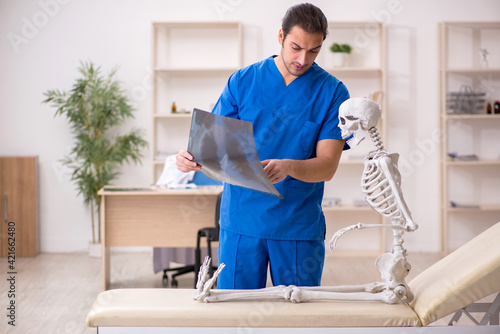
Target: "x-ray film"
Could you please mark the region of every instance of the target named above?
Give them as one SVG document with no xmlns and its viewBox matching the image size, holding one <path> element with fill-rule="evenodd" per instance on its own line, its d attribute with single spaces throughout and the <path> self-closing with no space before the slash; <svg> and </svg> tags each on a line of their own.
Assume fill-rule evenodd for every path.
<svg viewBox="0 0 500 334">
<path fill-rule="evenodd" d="M 250 122 L 214 114 L 198 109 L 194 109 L 192 117 L 188 148 L 193 157 L 195 162 L 202 166 L 201 170 L 207 177 L 258 191 L 281 198 L 282 197 L 266 175 L 259 158 L 255 144 L 252 125 Z"/>
</svg>

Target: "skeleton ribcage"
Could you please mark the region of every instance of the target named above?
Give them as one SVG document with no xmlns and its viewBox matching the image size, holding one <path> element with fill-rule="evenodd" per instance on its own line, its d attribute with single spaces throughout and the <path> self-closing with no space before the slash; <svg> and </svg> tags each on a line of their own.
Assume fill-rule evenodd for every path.
<svg viewBox="0 0 500 334">
<path fill-rule="evenodd" d="M 378 164 L 378 159 L 373 159 L 365 162 L 365 164 L 361 182 L 361 187 L 363 195 L 370 206 L 377 212 L 385 217 L 396 219 L 402 218 L 401 210 L 399 209 L 392 190 L 388 181 Z"/>
</svg>

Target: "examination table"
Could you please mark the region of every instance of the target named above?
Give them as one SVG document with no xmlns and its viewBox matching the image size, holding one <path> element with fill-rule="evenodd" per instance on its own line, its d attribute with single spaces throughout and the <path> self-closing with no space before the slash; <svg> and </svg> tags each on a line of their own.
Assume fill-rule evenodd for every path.
<svg viewBox="0 0 500 334">
<path fill-rule="evenodd" d="M 96 327 L 98 333 L 285 333 L 472 333 L 500 333 L 498 322 L 498 310 L 500 306 L 500 294 L 485 310 L 486 314 L 482 321 L 490 326 L 427 326 L 433 322 L 462 309 L 475 302 L 500 291 L 500 222 L 487 230 L 415 277 L 409 284 L 415 296 L 411 303 L 390 305 L 379 302 L 353 301 L 321 301 L 294 303 L 280 299 L 256 300 L 242 300 L 214 303 L 204 303 L 191 299 L 195 289 L 125 289 L 109 290 L 99 294 L 87 316 L 86 323 L 88 327 Z"/>
</svg>

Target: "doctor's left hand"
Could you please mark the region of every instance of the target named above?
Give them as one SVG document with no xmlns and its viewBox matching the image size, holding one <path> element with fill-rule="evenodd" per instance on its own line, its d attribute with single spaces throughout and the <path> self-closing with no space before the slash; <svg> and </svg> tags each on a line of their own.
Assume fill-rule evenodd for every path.
<svg viewBox="0 0 500 334">
<path fill-rule="evenodd" d="M 176 165 L 178 170 L 185 173 L 192 171 L 201 171 L 201 166 L 196 163 L 197 162 L 191 161 L 193 160 L 193 156 L 188 152 L 183 150 L 180 150 L 176 156 Z"/>
<path fill-rule="evenodd" d="M 285 179 L 289 173 L 289 165 L 286 160 L 268 159 L 269 160 L 260 161 L 271 183 L 277 183 Z"/>
</svg>

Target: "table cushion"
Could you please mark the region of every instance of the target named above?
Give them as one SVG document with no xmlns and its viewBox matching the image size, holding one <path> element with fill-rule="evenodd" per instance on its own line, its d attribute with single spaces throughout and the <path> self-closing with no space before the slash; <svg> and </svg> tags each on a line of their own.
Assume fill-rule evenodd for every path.
<svg viewBox="0 0 500 334">
<path fill-rule="evenodd" d="M 409 285 L 415 296 L 414 300 L 410 305 L 419 316 L 424 326 L 458 310 L 472 303 L 500 290 L 500 223 L 498 223 L 427 269 L 412 280 Z"/>
<path fill-rule="evenodd" d="M 345 301 L 334 301 L 295 303 L 278 299 L 268 299 L 263 301 L 249 300 L 244 300 L 216 303 L 205 303 L 193 300 L 191 296 L 196 290 L 192 289 L 119 289 L 102 292 L 97 298 L 86 318 L 87 326 L 92 327 L 104 326 L 115 327 L 257 327 L 374 327 L 397 326 L 420 326 L 420 320 L 411 308 L 405 304 L 390 305 L 379 302 Z"/>
</svg>

